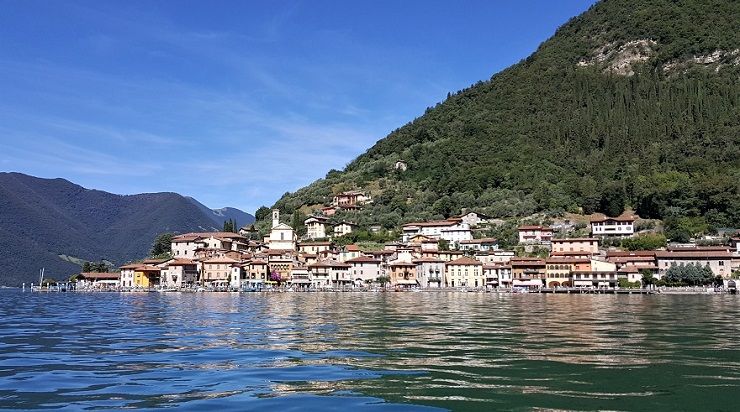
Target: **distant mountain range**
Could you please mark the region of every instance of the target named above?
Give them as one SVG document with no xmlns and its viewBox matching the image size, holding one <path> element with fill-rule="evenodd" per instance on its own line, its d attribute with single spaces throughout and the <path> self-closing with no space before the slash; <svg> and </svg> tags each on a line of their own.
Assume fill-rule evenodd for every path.
<svg viewBox="0 0 740 412">
<path fill-rule="evenodd" d="M 107 260 L 117 265 L 133 259 L 142 258 L 147 255 L 156 236 L 164 232 L 185 233 L 183 232 L 221 229 L 224 220 L 236 219 L 238 226 L 254 222 L 254 216 L 233 208 L 211 210 L 192 198 L 173 193 L 152 193 L 132 195 L 121 195 L 87 189 L 63 179 L 42 179 L 18 173 L 0 173 L 0 285 L 16 285 L 37 281 L 39 270 L 44 266 L 47 276 L 61 281 L 81 269 L 75 262 Z"/>
</svg>

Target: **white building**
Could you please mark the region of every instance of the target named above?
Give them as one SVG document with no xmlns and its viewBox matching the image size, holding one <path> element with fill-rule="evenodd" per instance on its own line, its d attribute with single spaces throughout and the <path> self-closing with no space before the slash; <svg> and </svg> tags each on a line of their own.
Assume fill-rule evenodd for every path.
<svg viewBox="0 0 740 412">
<path fill-rule="evenodd" d="M 356 224 L 349 222 L 344 221 L 333 227 L 334 236 L 339 237 L 346 235 L 353 232 L 352 231 L 358 226 Z"/>
<path fill-rule="evenodd" d="M 439 259 L 431 258 L 419 258 L 412 261 L 416 266 L 417 277 L 420 287 L 425 288 L 429 287 L 433 288 L 437 288 L 441 287 L 444 281 L 445 271 L 445 262 Z"/>
<path fill-rule="evenodd" d="M 292 227 L 284 223 L 280 223 L 279 218 L 279 210 L 276 209 L 272 211 L 272 228 L 268 240 L 268 245 L 269 249 L 288 250 L 295 250 L 296 246 L 296 241 L 294 231 Z"/>
<path fill-rule="evenodd" d="M 475 227 L 481 225 L 487 224 L 491 218 L 488 216 L 481 213 L 475 212 L 469 212 L 459 217 L 463 223 L 467 223 L 471 227 Z"/>
<path fill-rule="evenodd" d="M 519 243 L 548 243 L 552 240 L 553 236 L 553 229 L 549 227 L 545 226 L 535 225 L 525 225 L 518 228 L 519 239 Z"/>
<path fill-rule="evenodd" d="M 478 239 L 464 240 L 459 242 L 458 247 L 461 250 L 490 251 L 498 249 L 498 241 L 493 238 L 484 238 L 482 239 Z"/>
<path fill-rule="evenodd" d="M 354 282 L 356 286 L 361 286 L 374 281 L 384 273 L 380 260 L 369 257 L 361 256 L 356 258 L 347 260 L 346 263 L 351 265 L 350 272 L 351 278 Z"/>
<path fill-rule="evenodd" d="M 161 281 L 162 285 L 171 288 L 181 288 L 191 286 L 197 283 L 199 275 L 197 268 L 197 262 L 190 259 L 178 258 L 165 262 L 161 271 Z"/>
<path fill-rule="evenodd" d="M 624 214 L 617 217 L 609 217 L 602 215 L 596 215 L 592 217 L 590 221 L 591 227 L 591 232 L 592 236 L 608 236 L 629 237 L 634 235 L 634 226 L 635 218 L 636 217 Z"/>
<path fill-rule="evenodd" d="M 317 216 L 311 216 L 303 222 L 307 229 L 307 238 L 312 239 L 321 239 L 327 237 L 326 230 L 328 218 Z"/>
<path fill-rule="evenodd" d="M 410 223 L 403 226 L 403 241 L 407 242 L 416 235 L 422 235 L 432 239 L 438 239 L 445 240 L 453 244 L 461 241 L 473 239 L 472 232 L 469 225 L 463 222 L 459 219 L 448 219 L 450 220 Z"/>
</svg>

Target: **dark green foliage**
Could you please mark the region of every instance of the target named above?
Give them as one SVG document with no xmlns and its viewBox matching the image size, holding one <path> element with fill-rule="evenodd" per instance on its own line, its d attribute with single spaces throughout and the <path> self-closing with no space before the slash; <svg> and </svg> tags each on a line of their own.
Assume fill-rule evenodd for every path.
<svg viewBox="0 0 740 412">
<path fill-rule="evenodd" d="M 150 252 L 150 256 L 153 257 L 169 256 L 171 253 L 171 245 L 173 234 L 171 233 L 162 233 L 157 236 L 154 241 Z"/>
<path fill-rule="evenodd" d="M 268 207 L 264 206 L 262 206 L 256 210 L 255 214 L 255 218 L 257 221 L 261 221 L 266 219 L 270 217 L 271 213 L 271 211 Z"/>
<path fill-rule="evenodd" d="M 110 271 L 110 267 L 104 262 L 84 262 L 81 269 L 81 272 L 94 272 L 105 273 Z"/>
<path fill-rule="evenodd" d="M 706 285 L 713 284 L 715 275 L 707 265 L 703 267 L 697 264 L 679 265 L 673 264 L 666 273 L 665 278 L 666 283 L 672 285 L 686 285 L 690 286 L 701 285 Z"/>
<path fill-rule="evenodd" d="M 740 227 L 740 104 L 740 66 L 731 62 L 735 57 L 723 57 L 722 66 L 691 64 L 692 55 L 740 49 L 740 2 L 724 0 L 650 0 L 644 1 L 606 0 L 565 24 L 530 57 L 485 81 L 457 93 L 383 139 L 348 165 L 344 171 L 331 171 L 324 178 L 295 193 L 287 194 L 275 204 L 290 213 L 301 206 L 327 203 L 332 193 L 345 188 L 373 187 L 375 202 L 361 211 L 356 220 L 390 227 L 411 220 L 443 218 L 469 207 L 498 218 L 516 217 L 547 210 L 601 212 L 614 216 L 630 205 L 644 218 L 687 217 L 704 219 L 707 227 Z M 634 76 L 614 75 L 601 64 L 582 66 L 577 63 L 593 58 L 596 50 L 606 45 L 615 49 L 626 42 L 644 39 L 656 41 L 651 59 L 634 65 Z M 397 158 L 408 161 L 408 170 L 402 173 L 389 170 Z M 664 68 L 675 61 L 684 64 L 680 69 Z"/>
<path fill-rule="evenodd" d="M 237 223 L 234 219 L 230 219 L 223 222 L 223 229 L 221 229 L 225 232 L 231 232 L 236 233 L 238 228 Z"/>
<path fill-rule="evenodd" d="M 665 247 L 667 242 L 665 236 L 660 234 L 643 234 L 631 238 L 621 239 L 621 247 L 631 251 L 640 250 L 654 250 L 660 248 Z"/>
</svg>

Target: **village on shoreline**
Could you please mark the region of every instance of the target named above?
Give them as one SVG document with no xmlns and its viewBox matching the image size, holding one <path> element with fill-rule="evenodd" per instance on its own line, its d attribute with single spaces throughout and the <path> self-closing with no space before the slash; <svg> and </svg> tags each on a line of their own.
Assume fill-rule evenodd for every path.
<svg viewBox="0 0 740 412">
<path fill-rule="evenodd" d="M 272 210 L 272 224 L 268 235 L 255 240 L 256 230 L 252 224 L 233 232 L 198 232 L 176 235 L 171 238 L 169 256 L 157 259 L 147 259 L 121 266 L 119 272 L 84 272 L 73 277 L 75 290 L 246 291 L 276 290 L 307 291 L 336 290 L 406 290 L 453 289 L 499 291 L 631 290 L 668 286 L 707 286 L 723 290 L 734 290 L 740 283 L 740 234 L 731 234 L 729 243 L 721 245 L 672 244 L 653 250 L 624 250 L 611 246 L 615 238 L 640 238 L 635 229 L 636 216 L 627 212 L 615 217 L 595 215 L 590 218 L 590 236 L 568 237 L 570 230 L 546 225 L 522 225 L 517 228 L 519 245 L 516 251 L 502 249 L 495 238 L 475 238 L 475 228 L 488 224 L 489 217 L 473 211 L 443 220 L 408 223 L 404 225 L 399 239 L 371 249 L 361 247 L 356 244 L 337 245 L 334 240 L 351 233 L 356 226 L 346 220 L 330 226 L 331 210 L 359 207 L 370 199 L 358 190 L 336 195 L 331 207 L 305 219 L 305 235 L 298 237 L 293 227 L 280 221 L 280 210 Z"/>
</svg>

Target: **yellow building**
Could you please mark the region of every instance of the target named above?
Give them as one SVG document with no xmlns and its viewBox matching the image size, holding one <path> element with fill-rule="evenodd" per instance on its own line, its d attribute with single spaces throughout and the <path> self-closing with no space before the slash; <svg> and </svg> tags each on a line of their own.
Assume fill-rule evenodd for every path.
<svg viewBox="0 0 740 412">
<path fill-rule="evenodd" d="M 485 280 L 483 272 L 483 263 L 477 260 L 469 257 L 462 257 L 457 259 L 450 261 L 445 264 L 445 278 L 444 282 L 446 287 L 485 287 Z"/>
<path fill-rule="evenodd" d="M 160 268 L 155 266 L 147 265 L 142 265 L 134 268 L 134 287 L 141 288 L 149 288 L 159 286 L 160 282 Z"/>
</svg>

